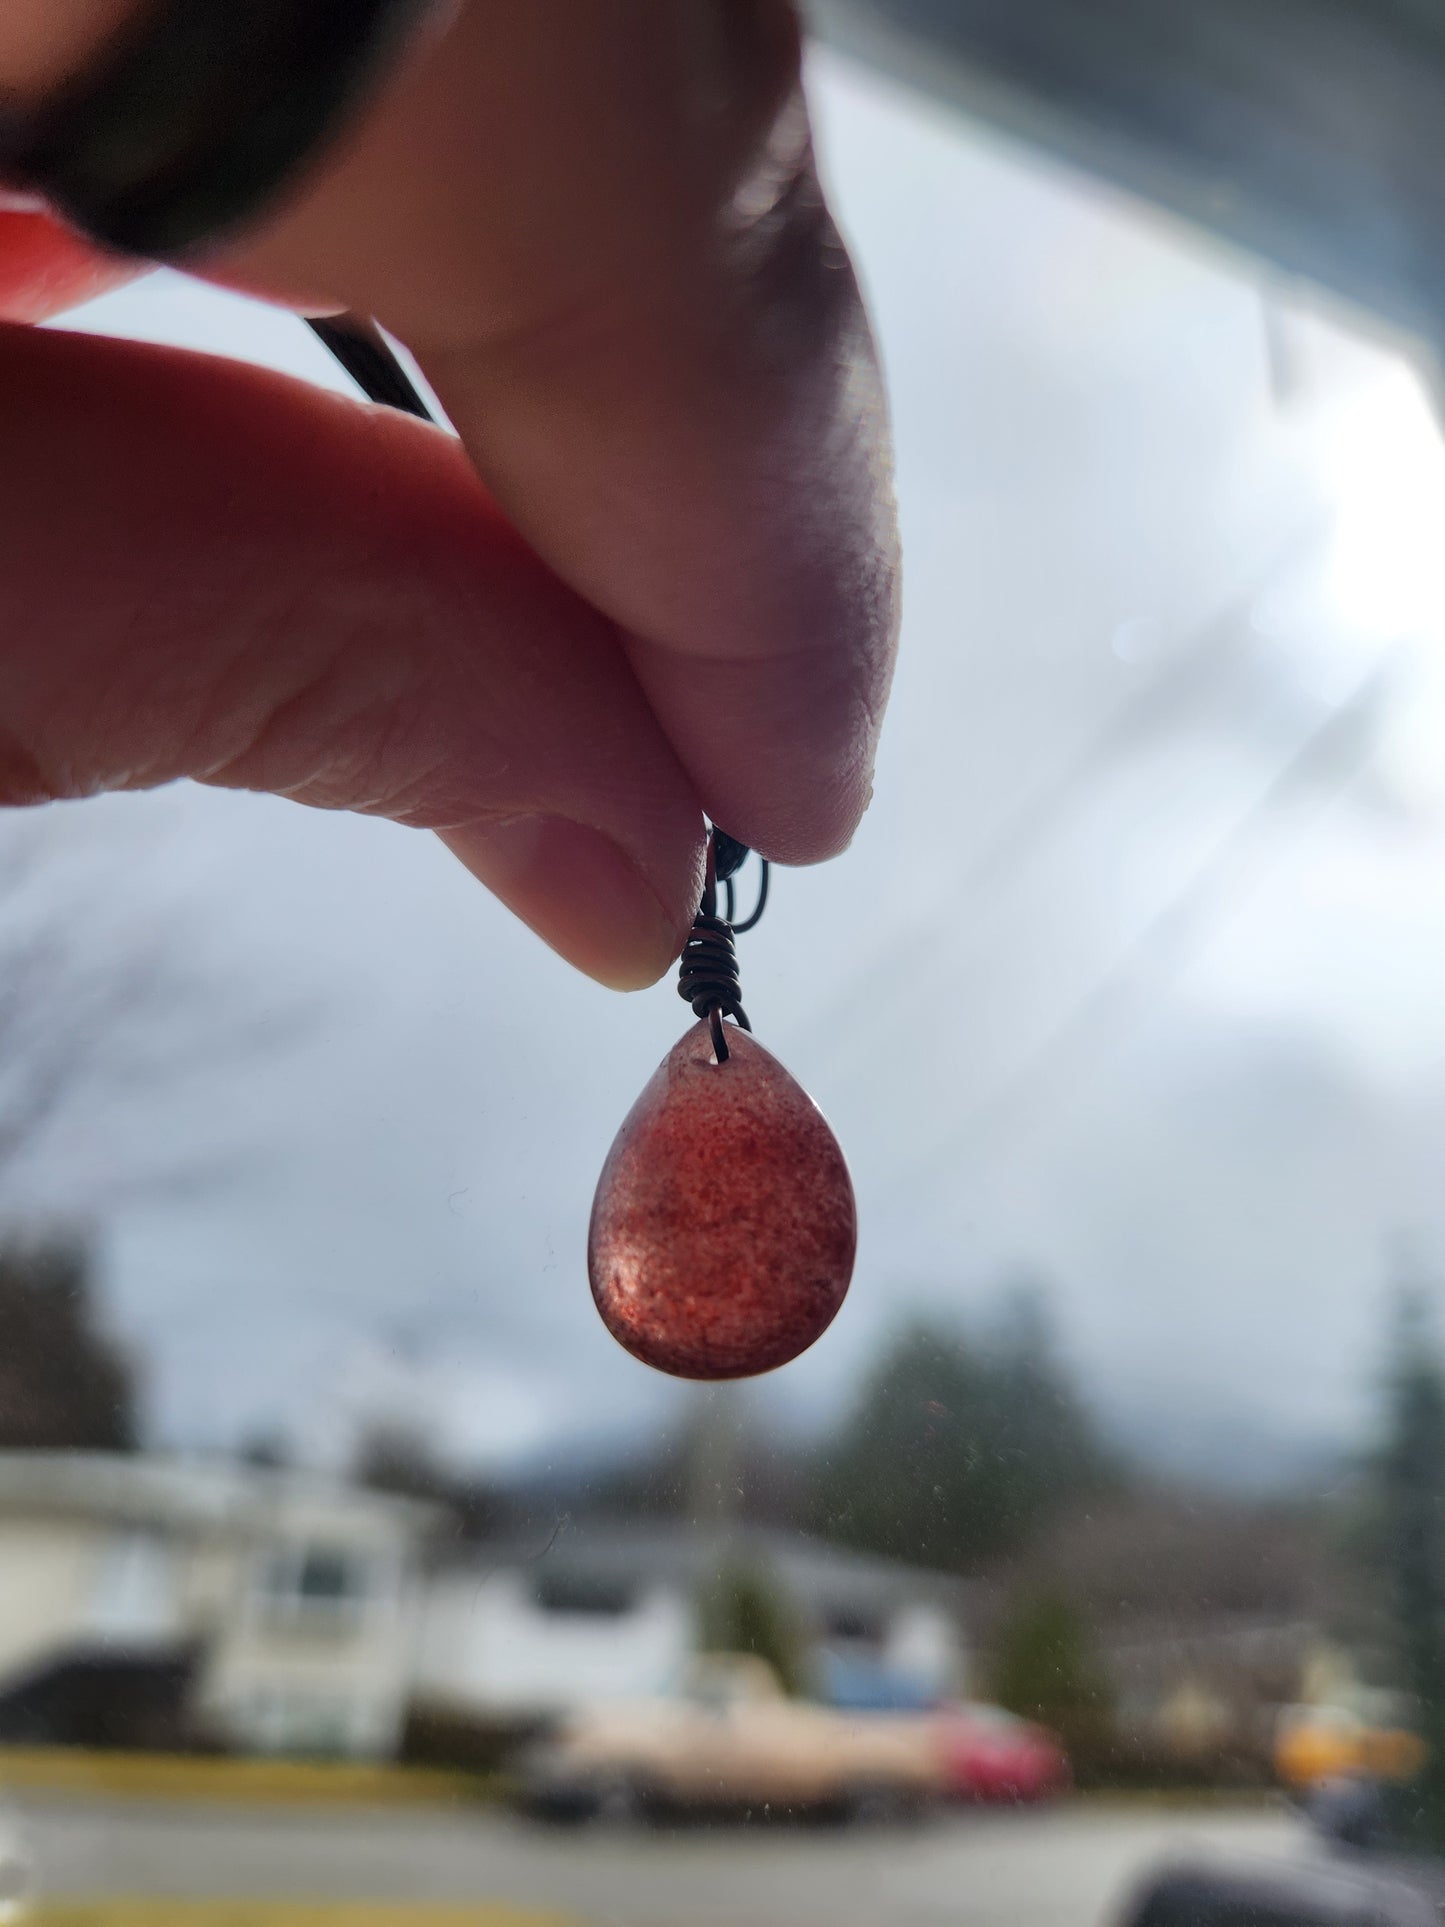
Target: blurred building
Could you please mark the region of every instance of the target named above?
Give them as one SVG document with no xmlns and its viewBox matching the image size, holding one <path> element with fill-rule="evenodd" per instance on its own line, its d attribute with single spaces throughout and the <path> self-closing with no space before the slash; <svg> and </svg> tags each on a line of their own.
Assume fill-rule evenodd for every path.
<svg viewBox="0 0 1445 1927">
<path fill-rule="evenodd" d="M 420 1711 L 450 1719 L 521 1720 L 544 1717 L 588 1700 L 663 1694 L 676 1688 L 699 1644 L 699 1601 L 720 1557 L 717 1538 L 676 1526 L 621 1524 L 568 1527 L 551 1543 L 516 1543 L 460 1554 L 431 1575 L 419 1624 L 414 1698 Z M 837 1701 L 859 1707 L 917 1705 L 962 1689 L 967 1671 L 963 1583 L 943 1575 L 849 1553 L 790 1533 L 742 1528 L 727 1535 L 726 1557 L 764 1575 L 802 1628 L 818 1685 Z"/>
<path fill-rule="evenodd" d="M 1178 1757 L 1208 1756 L 1222 1750 L 1265 1762 L 1270 1758 L 1279 1711 L 1302 1697 L 1302 1680 L 1322 1642 L 1319 1626 L 1308 1619 L 1258 1615 L 1200 1615 L 1192 1621 L 1153 1628 L 1137 1628 L 1104 1644 L 1108 1670 L 1117 1692 L 1116 1718 L 1121 1735 L 1147 1746 L 1158 1743 Z"/>
<path fill-rule="evenodd" d="M 404 1720 L 422 1541 L 436 1514 L 426 1505 L 279 1469 L 92 1453 L 7 1452 L 0 1462 L 0 1741 L 128 1745 L 209 1743 L 248 1750 L 384 1756 L 395 1750 Z"/>
</svg>

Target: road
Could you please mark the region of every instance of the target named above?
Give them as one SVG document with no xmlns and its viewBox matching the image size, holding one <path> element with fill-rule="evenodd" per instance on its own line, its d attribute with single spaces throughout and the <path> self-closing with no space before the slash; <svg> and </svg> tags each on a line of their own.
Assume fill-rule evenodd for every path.
<svg viewBox="0 0 1445 1927">
<path fill-rule="evenodd" d="M 506 1903 L 556 1911 L 593 1927 L 938 1927 L 1094 1927 L 1112 1920 L 1134 1880 L 1175 1854 L 1291 1858 L 1310 1851 L 1300 1826 L 1283 1813 L 1255 1810 L 1163 1810 L 1131 1805 L 1076 1805 L 1051 1812 L 967 1815 L 906 1832 L 875 1830 L 546 1831 L 520 1824 L 495 1811 L 259 1808 L 19 1801 L 17 1805 L 45 1894 Z"/>
</svg>

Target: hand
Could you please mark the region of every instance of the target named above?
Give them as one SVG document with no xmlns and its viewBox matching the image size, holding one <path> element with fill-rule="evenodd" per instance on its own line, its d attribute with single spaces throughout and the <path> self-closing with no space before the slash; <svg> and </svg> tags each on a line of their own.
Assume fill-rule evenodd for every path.
<svg viewBox="0 0 1445 1927">
<path fill-rule="evenodd" d="M 156 348 L 0 327 L 5 557 L 0 573 L 0 801 L 15 804 L 192 777 L 433 828 L 481 879 L 576 965 L 621 988 L 653 981 L 679 949 L 699 895 L 703 810 L 776 860 L 809 863 L 840 851 L 864 810 L 896 634 L 896 564 L 882 401 L 861 300 L 812 172 L 792 12 L 775 0 L 463 0 L 246 239 L 206 266 L 212 276 L 305 310 L 373 313 L 415 352 L 462 438 L 253 369 Z M 32 214 L 0 214 L 0 311 L 28 320 L 110 270 Z M 34 51 L 63 15 L 112 13 L 123 0 L 17 0 L 9 49 L 0 23 L 0 83 L 56 78 Z M 37 293 L 36 250 L 55 272 Z"/>
</svg>

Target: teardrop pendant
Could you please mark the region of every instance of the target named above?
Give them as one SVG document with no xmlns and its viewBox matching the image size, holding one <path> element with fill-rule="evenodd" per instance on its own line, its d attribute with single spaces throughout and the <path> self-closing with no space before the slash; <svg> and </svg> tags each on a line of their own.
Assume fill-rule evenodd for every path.
<svg viewBox="0 0 1445 1927">
<path fill-rule="evenodd" d="M 610 1332 L 633 1356 L 660 1370 L 692 1380 L 751 1377 L 787 1363 L 815 1341 L 835 1317 L 849 1286 L 856 1247 L 856 1203 L 842 1150 L 818 1107 L 785 1068 L 748 1034 L 738 995 L 731 927 L 717 916 L 711 862 L 708 891 L 683 968 L 683 991 L 701 1019 L 674 1046 L 627 1115 L 605 1163 L 593 1205 L 588 1258 L 593 1298 Z"/>
</svg>

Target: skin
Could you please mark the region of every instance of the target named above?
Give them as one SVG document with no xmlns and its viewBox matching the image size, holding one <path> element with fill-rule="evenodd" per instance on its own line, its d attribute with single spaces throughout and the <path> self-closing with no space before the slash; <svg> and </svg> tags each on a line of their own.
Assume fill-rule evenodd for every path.
<svg viewBox="0 0 1445 1927">
<path fill-rule="evenodd" d="M 813 172 L 792 12 L 779 0 L 464 0 L 430 23 L 406 58 L 256 226 L 192 269 L 303 310 L 372 313 L 416 354 L 461 437 L 206 356 L 36 331 L 24 325 L 134 268 L 97 258 L 33 210 L 0 214 L 0 491 L 0 802 L 17 804 L 191 777 L 389 817 L 438 832 L 466 865 L 562 954 L 603 982 L 628 989 L 655 980 L 679 950 L 699 895 L 704 811 L 775 860 L 813 863 L 845 848 L 865 807 L 897 634 L 897 569 L 883 400 L 862 304 Z M 91 59 L 133 0 L 8 0 L 0 26 L 0 92 L 31 101 Z"/>
</svg>

